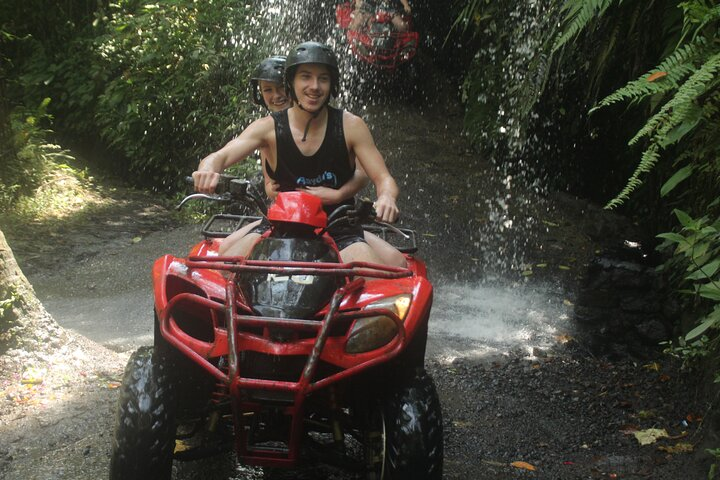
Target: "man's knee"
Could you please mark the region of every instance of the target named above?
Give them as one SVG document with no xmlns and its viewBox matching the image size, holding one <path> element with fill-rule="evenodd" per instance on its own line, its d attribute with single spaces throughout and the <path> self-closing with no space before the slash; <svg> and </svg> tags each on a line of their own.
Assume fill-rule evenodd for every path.
<svg viewBox="0 0 720 480">
<path fill-rule="evenodd" d="M 233 235 L 227 237 L 219 247 L 218 252 L 221 256 L 246 256 L 252 247 L 260 236 L 258 233 L 249 233 L 243 236 L 235 236 L 233 239 Z"/>
<path fill-rule="evenodd" d="M 347 263 L 355 261 L 360 262 L 381 263 L 380 259 L 370 246 L 364 242 L 357 242 L 352 244 L 340 251 L 340 254 L 342 261 Z"/>
</svg>

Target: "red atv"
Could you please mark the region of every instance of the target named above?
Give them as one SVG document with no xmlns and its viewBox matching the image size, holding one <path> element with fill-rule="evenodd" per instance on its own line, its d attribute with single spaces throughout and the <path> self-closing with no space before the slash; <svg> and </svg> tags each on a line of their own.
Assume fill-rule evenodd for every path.
<svg viewBox="0 0 720 480">
<path fill-rule="evenodd" d="M 118 407 L 111 462 L 110 480 L 171 479 L 173 460 L 195 459 L 233 448 L 243 464 L 291 468 L 314 462 L 333 465 L 369 479 L 442 479 L 443 441 L 440 402 L 433 382 L 423 367 L 432 294 L 424 263 L 411 254 L 417 249 L 413 231 L 380 224 L 374 232 L 388 239 L 399 232 L 404 238 L 407 269 L 360 262 L 343 263 L 326 228 L 345 222 L 372 222 L 375 214 L 369 200 L 343 206 L 327 217 L 318 198 L 303 192 L 283 192 L 264 215 L 271 224 L 247 257 L 219 257 L 218 246 L 229 232 L 260 217 L 231 214 L 214 215 L 203 227 L 204 240 L 194 246 L 186 259 L 165 255 L 154 263 L 155 327 L 154 347 L 141 347 L 131 358 L 126 369 Z M 266 207 L 248 181 L 224 176 L 216 195 L 194 194 L 186 198 L 211 198 L 232 206 L 253 204 L 261 211 Z"/>
<path fill-rule="evenodd" d="M 400 65 L 409 61 L 416 55 L 418 46 L 419 36 L 418 32 L 412 30 L 412 18 L 404 13 L 402 17 L 409 27 L 407 32 L 398 32 L 392 22 L 392 13 L 384 10 L 377 10 L 362 29 L 352 30 L 348 28 L 351 21 L 354 8 L 352 2 L 341 3 L 336 8 L 336 24 L 344 31 L 353 54 L 365 62 L 382 70 L 393 71 Z"/>
</svg>

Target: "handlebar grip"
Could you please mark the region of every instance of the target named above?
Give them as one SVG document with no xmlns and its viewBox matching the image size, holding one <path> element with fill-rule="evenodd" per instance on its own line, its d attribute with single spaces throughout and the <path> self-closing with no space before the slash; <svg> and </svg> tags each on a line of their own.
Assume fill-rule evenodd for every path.
<svg viewBox="0 0 720 480">
<path fill-rule="evenodd" d="M 229 185 L 231 180 L 238 177 L 227 175 L 221 174 L 217 185 L 216 185 L 214 193 L 219 195 L 224 193 L 229 190 Z M 195 183 L 193 176 L 186 176 L 183 181 L 189 186 L 194 187 Z"/>
</svg>

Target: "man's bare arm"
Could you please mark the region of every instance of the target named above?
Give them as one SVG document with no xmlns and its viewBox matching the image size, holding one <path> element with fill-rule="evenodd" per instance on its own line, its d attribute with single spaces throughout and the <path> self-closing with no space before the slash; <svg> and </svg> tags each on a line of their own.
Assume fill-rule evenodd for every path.
<svg viewBox="0 0 720 480">
<path fill-rule="evenodd" d="M 201 160 L 197 170 L 193 174 L 196 191 L 204 193 L 213 193 L 218 182 L 220 173 L 233 164 L 243 160 L 254 151 L 267 145 L 268 139 L 268 129 L 273 127 L 271 118 L 266 117 L 252 123 L 237 137 L 229 142 L 219 150 L 210 154 Z"/>
<path fill-rule="evenodd" d="M 382 156 L 376 146 L 368 127 L 361 118 L 346 112 L 344 119 L 344 124 L 348 142 L 355 154 L 358 161 L 375 186 L 377 194 L 375 206 L 379 219 L 386 222 L 393 222 L 397 219 L 399 212 L 396 202 L 399 191 L 397 184 L 389 172 Z"/>
</svg>

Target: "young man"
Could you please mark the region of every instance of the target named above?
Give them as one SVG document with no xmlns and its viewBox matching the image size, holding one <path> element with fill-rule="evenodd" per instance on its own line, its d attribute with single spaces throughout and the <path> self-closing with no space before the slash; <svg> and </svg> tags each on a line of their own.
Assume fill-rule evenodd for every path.
<svg viewBox="0 0 720 480">
<path fill-rule="evenodd" d="M 281 111 L 290 107 L 292 103 L 285 89 L 284 80 L 285 56 L 273 56 L 263 60 L 255 69 L 249 83 L 253 94 L 253 102 L 268 109 L 272 113 Z M 366 186 L 369 180 L 362 169 L 357 169 L 352 180 L 341 187 L 337 192 L 331 191 L 325 187 L 308 187 L 314 194 L 322 198 L 327 198 L 329 203 L 333 198 L 343 200 L 353 197 L 356 193 Z M 271 200 L 277 196 L 279 184 L 267 175 L 266 168 L 266 159 L 268 155 L 261 151 L 261 160 L 266 194 Z"/>
<path fill-rule="evenodd" d="M 293 102 L 293 106 L 252 123 L 247 129 L 221 149 L 205 157 L 194 174 L 196 191 L 207 193 L 214 192 L 221 171 L 258 149 L 266 155 L 264 163 L 267 175 L 277 183 L 280 190 L 304 189 L 320 197 L 328 212 L 341 204 L 353 202 L 351 198 L 344 198 L 340 189 L 354 177 L 356 160 L 375 185 L 378 196 L 375 205 L 379 220 L 393 223 L 399 214 L 396 202 L 398 187 L 388 171 L 365 122 L 356 115 L 328 106 L 330 98 L 337 95 L 339 88 L 339 72 L 335 55 L 329 47 L 315 42 L 306 42 L 299 45 L 291 52 L 286 61 L 285 86 Z M 330 231 L 340 250 L 343 261 L 364 261 L 383 263 L 380 257 L 365 241 L 361 226 L 339 228 Z M 223 255 L 245 255 L 261 233 L 253 231 L 229 245 Z"/>
</svg>

